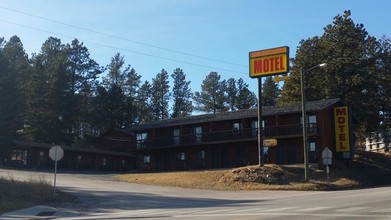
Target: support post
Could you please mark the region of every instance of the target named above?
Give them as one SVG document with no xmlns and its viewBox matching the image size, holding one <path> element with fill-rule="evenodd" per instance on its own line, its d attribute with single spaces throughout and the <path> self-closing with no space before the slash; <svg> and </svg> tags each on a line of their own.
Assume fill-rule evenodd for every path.
<svg viewBox="0 0 391 220">
<path fill-rule="evenodd" d="M 304 154 L 303 152 L 304 162 L 304 171 L 305 181 L 308 181 L 309 179 L 309 173 L 308 154 L 307 134 L 307 123 L 306 108 L 305 101 L 306 103 L 305 92 L 305 73 L 303 70 L 303 68 L 301 68 L 301 91 L 302 107 L 303 133 L 303 148 Z"/>
<path fill-rule="evenodd" d="M 57 165 L 58 161 L 57 156 L 57 146 L 55 149 L 55 158 L 54 163 L 55 161 L 54 177 L 53 193 L 53 197 L 57 196 L 56 195 L 56 183 L 57 169 Z"/>
<path fill-rule="evenodd" d="M 259 77 L 258 80 L 258 133 L 257 131 L 258 137 L 258 152 L 259 166 L 263 166 L 262 155 L 263 157 L 262 144 L 263 146 L 262 133 L 262 77 Z"/>
</svg>

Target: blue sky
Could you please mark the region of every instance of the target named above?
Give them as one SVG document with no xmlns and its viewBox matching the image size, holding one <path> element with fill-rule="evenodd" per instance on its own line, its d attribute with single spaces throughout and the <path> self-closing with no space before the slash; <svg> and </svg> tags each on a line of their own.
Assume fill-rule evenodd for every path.
<svg viewBox="0 0 391 220">
<path fill-rule="evenodd" d="M 278 1 L 254 0 L 108 0 L 0 0 L 0 36 L 7 40 L 15 34 L 20 37 L 28 54 L 38 53 L 42 44 L 49 36 L 58 37 L 65 43 L 70 43 L 74 38 L 78 38 L 88 48 L 92 58 L 102 66 L 109 64 L 111 58 L 118 52 L 125 56 L 126 64 L 130 64 L 145 80 L 151 81 L 163 67 L 170 75 L 175 68 L 182 68 L 191 84 L 192 91 L 200 91 L 202 81 L 212 71 L 218 72 L 223 79 L 234 78 L 243 78 L 252 91 L 257 93 L 257 80 L 248 76 L 248 52 L 289 45 L 291 58 L 293 57 L 300 40 L 322 35 L 324 26 L 332 23 L 335 15 L 342 14 L 344 10 L 351 10 L 355 24 L 362 23 L 371 36 L 378 38 L 384 35 L 391 39 L 391 1 L 385 0 L 329 0 L 325 1 L 305 0 L 282 0 Z"/>
</svg>

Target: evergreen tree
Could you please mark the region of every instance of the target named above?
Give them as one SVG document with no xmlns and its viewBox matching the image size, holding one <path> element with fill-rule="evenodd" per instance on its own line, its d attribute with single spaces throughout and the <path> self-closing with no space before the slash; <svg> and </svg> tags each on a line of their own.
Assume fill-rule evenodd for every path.
<svg viewBox="0 0 391 220">
<path fill-rule="evenodd" d="M 120 87 L 120 88 L 124 88 L 125 81 L 127 75 L 130 70 L 130 65 L 124 68 L 125 62 L 124 56 L 121 56 L 120 53 L 116 53 L 111 59 L 111 63 L 107 66 L 108 72 L 107 77 L 103 77 L 103 83 L 106 88 L 110 88 L 111 86 L 116 85 Z"/>
<path fill-rule="evenodd" d="M 26 119 L 29 132 L 36 141 L 40 141 L 48 143 L 69 144 L 73 141 L 72 132 L 72 125 L 69 119 L 72 115 L 71 106 L 69 97 L 71 93 L 70 86 L 70 75 L 68 71 L 68 60 L 66 51 L 64 46 L 59 39 L 51 37 L 42 45 L 40 54 L 36 55 L 32 58 L 32 65 L 33 69 L 31 77 L 29 81 L 28 92 Z"/>
<path fill-rule="evenodd" d="M 271 76 L 267 77 L 266 77 L 263 85 L 262 100 L 262 105 L 265 106 L 272 106 L 276 105 L 277 99 L 280 93 L 280 88 L 279 90 L 278 86 L 273 80 Z"/>
<path fill-rule="evenodd" d="M 361 131 L 369 130 L 379 125 L 379 108 L 373 100 L 376 99 L 378 89 L 375 86 L 376 83 L 370 81 L 377 75 L 375 66 L 376 60 L 376 39 L 368 35 L 362 24 L 355 24 L 350 17 L 351 15 L 350 11 L 345 11 L 343 15 L 337 15 L 334 20 L 333 24 L 327 25 L 324 29 L 324 34 L 320 37 L 314 37 L 300 42 L 293 65 L 290 77 L 284 84 L 281 98 L 279 99 L 279 103 L 293 102 L 301 100 L 300 79 L 300 74 L 302 70 L 305 74 L 305 92 L 307 101 L 328 98 L 340 98 L 346 104 L 350 105 L 353 110 L 353 114 L 360 123 L 361 127 Z M 307 73 L 306 70 L 321 63 L 327 63 L 326 68 L 316 68 Z"/>
<path fill-rule="evenodd" d="M 124 87 L 125 93 L 128 97 L 136 97 L 139 89 L 140 89 L 141 77 L 132 67 L 126 74 Z"/>
<path fill-rule="evenodd" d="M 105 105 L 106 114 L 108 119 L 108 123 L 105 127 L 109 129 L 116 128 L 123 129 L 130 123 L 126 123 L 127 119 L 127 113 L 126 115 L 127 109 L 127 105 L 128 105 L 126 97 L 123 92 L 123 91 L 120 86 L 119 87 L 116 83 L 109 88 L 109 89 L 107 93 L 107 97 Z"/>
<path fill-rule="evenodd" d="M 162 69 L 160 73 L 157 74 L 155 78 L 152 79 L 152 85 L 151 89 L 152 89 L 151 105 L 154 118 L 154 120 L 163 119 L 167 118 L 168 116 L 168 107 L 170 96 L 169 88 L 170 88 L 168 79 L 169 77 L 167 72 L 163 69 Z"/>
<path fill-rule="evenodd" d="M 91 87 L 96 84 L 96 80 L 103 71 L 103 70 L 96 61 L 90 58 L 90 54 L 87 48 L 81 43 L 76 39 L 74 39 L 71 44 L 67 44 L 66 47 L 69 61 L 68 68 L 71 75 L 70 81 L 71 91 L 74 94 L 78 93 L 86 87 Z"/>
<path fill-rule="evenodd" d="M 391 40 L 383 36 L 379 41 L 379 58 L 377 64 L 378 74 L 376 78 L 376 82 L 378 90 L 378 98 L 379 96 L 378 102 L 380 118 L 380 126 L 385 129 L 391 129 L 391 77 L 390 79 L 391 71 Z"/>
<path fill-rule="evenodd" d="M 101 109 L 108 118 L 103 125 L 102 129 L 106 129 L 119 128 L 124 129 L 129 127 L 136 123 L 137 117 L 137 108 L 135 102 L 135 96 L 137 96 L 137 89 L 141 78 L 130 65 L 124 67 L 125 63 L 125 58 L 118 53 L 111 59 L 111 63 L 107 66 L 108 70 L 108 74 L 103 80 L 105 91 L 100 87 L 100 97 L 96 99 L 99 101 L 103 101 L 106 103 L 100 103 Z M 106 96 L 107 100 L 104 100 Z"/>
<path fill-rule="evenodd" d="M 235 107 L 238 110 L 246 109 L 250 109 L 256 107 L 258 102 L 256 95 L 248 89 L 248 87 L 249 85 L 245 83 L 244 82 L 242 78 L 239 78 L 239 79 L 237 82 L 238 93 L 237 96 Z"/>
<path fill-rule="evenodd" d="M 151 100 L 151 94 L 152 88 L 151 84 L 147 81 L 145 81 L 141 86 L 138 92 L 137 101 L 136 99 L 137 113 L 138 111 L 137 117 L 136 124 L 140 124 L 151 121 L 153 120 L 153 116 Z"/>
<path fill-rule="evenodd" d="M 192 104 L 191 99 L 192 95 L 191 90 L 189 87 L 190 81 L 186 81 L 186 76 L 183 71 L 182 69 L 178 68 L 177 69 L 176 68 L 171 76 L 173 78 L 174 82 L 173 91 L 172 90 L 174 104 L 173 105 L 173 111 L 171 116 L 174 118 L 179 117 L 190 116 L 192 112 Z"/>
<path fill-rule="evenodd" d="M 236 110 L 236 107 L 238 100 L 237 101 L 238 95 L 238 90 L 236 86 L 236 80 L 232 78 L 231 78 L 227 80 L 227 100 L 230 112 Z"/>
<path fill-rule="evenodd" d="M 26 89 L 26 85 L 29 76 L 31 72 L 31 68 L 29 62 L 28 56 L 25 51 L 22 43 L 18 36 L 13 36 L 4 46 L 3 51 L 3 55 L 6 60 L 7 66 L 6 64 L 8 74 L 12 75 L 14 83 L 11 83 L 10 86 L 16 86 L 12 91 L 13 98 L 12 102 L 12 106 L 13 112 L 16 117 L 12 120 L 15 120 L 16 125 L 20 130 L 23 126 L 24 122 L 23 114 L 26 109 L 26 96 L 27 92 Z"/>
<path fill-rule="evenodd" d="M 17 80 L 17 76 L 14 71 L 18 69 L 15 65 L 17 60 L 12 64 L 13 60 L 10 60 L 12 54 L 17 55 L 6 50 L 4 46 L 4 38 L 0 38 L 0 103 L 2 103 L 0 106 L 0 165 L 10 153 L 10 147 L 15 136 L 16 132 L 20 125 L 18 118 L 20 118 L 20 104 L 19 102 L 20 98 L 18 84 Z M 18 56 L 14 58 L 22 58 Z M 8 46 L 10 46 L 7 42 Z"/>
<path fill-rule="evenodd" d="M 94 94 L 98 76 L 103 72 L 103 68 L 100 67 L 97 62 L 90 58 L 90 53 L 86 47 L 76 39 L 74 39 L 71 44 L 67 44 L 66 47 L 68 59 L 68 69 L 70 76 L 70 99 L 68 103 L 70 104 L 71 117 L 68 119 L 72 125 L 72 131 L 82 137 L 87 133 L 92 133 L 88 131 L 89 129 L 94 122 L 91 119 L 93 106 L 91 100 L 93 94 Z"/>
<path fill-rule="evenodd" d="M 225 104 L 227 99 L 225 94 L 226 88 L 226 80 L 220 80 L 220 75 L 216 72 L 211 72 L 202 83 L 201 88 L 201 92 L 195 92 L 193 100 L 195 101 L 196 105 L 195 109 L 200 111 L 216 113 L 217 112 L 223 112 L 228 110 L 228 108 Z"/>
</svg>

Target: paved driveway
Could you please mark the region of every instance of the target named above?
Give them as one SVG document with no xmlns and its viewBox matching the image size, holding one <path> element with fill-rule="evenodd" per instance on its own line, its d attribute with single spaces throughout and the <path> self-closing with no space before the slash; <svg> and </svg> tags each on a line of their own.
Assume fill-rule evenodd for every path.
<svg viewBox="0 0 391 220">
<path fill-rule="evenodd" d="M 65 204 L 63 208 L 67 208 L 80 212 L 80 216 L 66 219 L 178 219 L 391 219 L 391 187 L 383 187 L 371 189 L 326 192 L 320 191 L 307 192 L 291 191 L 237 191 L 233 192 L 223 191 L 196 190 L 168 187 L 162 187 L 124 183 L 111 179 L 112 174 L 92 174 L 62 173 L 57 175 L 57 181 L 58 189 L 74 194 L 79 198 L 75 204 Z M 53 174 L 41 172 L 10 171 L 0 170 L 0 175 L 11 175 L 16 179 L 44 178 L 49 180 L 53 179 Z"/>
</svg>

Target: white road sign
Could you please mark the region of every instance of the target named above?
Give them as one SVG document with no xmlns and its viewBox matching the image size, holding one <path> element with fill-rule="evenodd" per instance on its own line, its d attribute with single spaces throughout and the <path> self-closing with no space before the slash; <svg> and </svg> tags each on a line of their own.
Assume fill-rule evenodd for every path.
<svg viewBox="0 0 391 220">
<path fill-rule="evenodd" d="M 332 164 L 332 152 L 328 147 L 324 147 L 326 148 L 322 151 L 322 154 L 323 164 L 326 165 Z"/>
<path fill-rule="evenodd" d="M 49 156 L 52 160 L 56 161 L 61 160 L 64 154 L 64 153 L 63 149 L 59 146 L 54 146 L 50 148 L 49 152 Z"/>
</svg>

